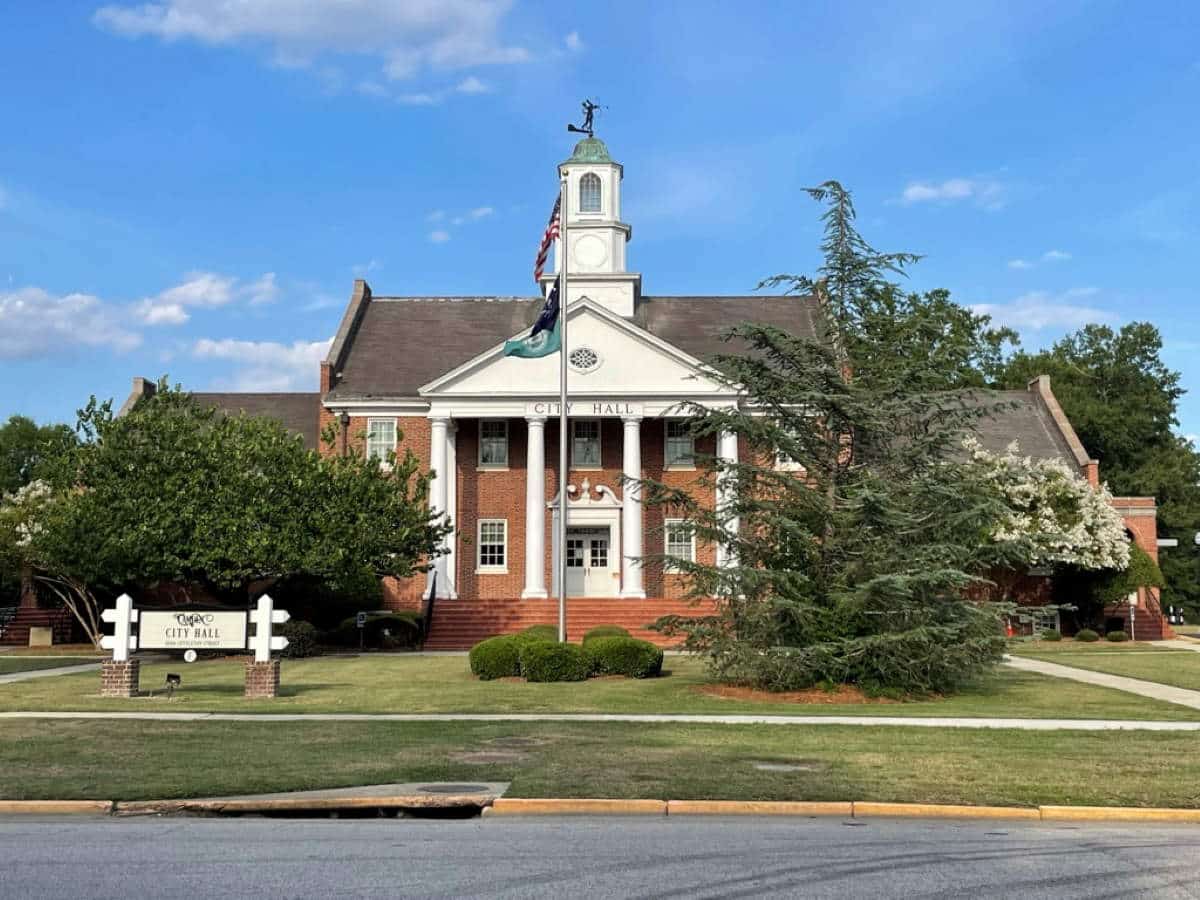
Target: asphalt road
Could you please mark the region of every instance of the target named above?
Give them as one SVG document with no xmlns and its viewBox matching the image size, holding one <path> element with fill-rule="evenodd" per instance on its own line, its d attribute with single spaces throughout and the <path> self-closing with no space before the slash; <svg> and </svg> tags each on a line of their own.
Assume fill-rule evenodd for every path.
<svg viewBox="0 0 1200 900">
<path fill-rule="evenodd" d="M 900 820 L 790 820 L 755 818 L 685 819 L 562 818 L 452 821 L 352 820 L 29 818 L 0 819 L 0 896 L 7 898 L 89 898 L 338 897 L 755 897 L 760 896 L 908 898 L 912 897 L 1031 898 L 1200 897 L 1200 828 L 1193 826 L 1059 826 L 1019 823 Z"/>
</svg>

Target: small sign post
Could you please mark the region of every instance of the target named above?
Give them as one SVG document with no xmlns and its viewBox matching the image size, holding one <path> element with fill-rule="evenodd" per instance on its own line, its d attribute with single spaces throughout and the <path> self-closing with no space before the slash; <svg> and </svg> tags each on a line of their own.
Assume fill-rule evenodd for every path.
<svg viewBox="0 0 1200 900">
<path fill-rule="evenodd" d="M 365 627 L 367 619 L 367 614 L 364 612 L 358 612 L 356 616 L 356 626 L 359 632 L 360 642 L 360 653 L 364 648 L 364 641 Z"/>
<path fill-rule="evenodd" d="M 117 598 L 115 608 L 102 610 L 101 620 L 114 625 L 114 634 L 101 637 L 101 648 L 112 651 L 112 659 L 101 664 L 101 696 L 130 698 L 137 696 L 139 689 L 140 663 L 138 659 L 129 657 L 130 651 L 138 650 L 138 638 L 132 634 L 132 625 L 138 622 L 139 612 L 132 606 L 132 598 L 126 593 Z"/>
<path fill-rule="evenodd" d="M 278 695 L 280 663 L 278 658 L 271 659 L 271 650 L 284 650 L 289 644 L 287 637 L 272 635 L 272 625 L 286 623 L 290 618 L 288 611 L 275 609 L 272 598 L 265 594 L 259 598 L 256 609 L 250 613 L 250 620 L 256 630 L 250 641 L 250 645 L 254 652 L 254 658 L 246 661 L 245 698 L 273 698 Z"/>
</svg>

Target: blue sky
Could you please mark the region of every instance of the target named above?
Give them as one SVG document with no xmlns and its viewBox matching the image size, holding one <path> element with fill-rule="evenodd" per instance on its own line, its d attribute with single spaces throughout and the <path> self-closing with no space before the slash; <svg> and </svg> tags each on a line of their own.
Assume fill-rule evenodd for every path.
<svg viewBox="0 0 1200 900">
<path fill-rule="evenodd" d="M 1192 267 L 1200 246 L 1199 6 L 1193 3 L 915 3 L 491 2 L 487 0 L 159 0 L 155 2 L 52 2 L 0 6 L 0 418 L 19 411 L 43 420 L 69 420 L 90 393 L 123 399 L 132 375 L 164 375 L 197 389 L 315 389 L 318 364 L 357 275 L 381 294 L 531 294 L 530 261 L 556 187 L 554 167 L 573 146 L 563 127 L 585 95 L 607 104 L 598 132 L 625 167 L 624 213 L 634 230 L 628 258 L 650 294 L 743 293 L 777 271 L 810 271 L 816 262 L 817 210 L 800 189 L 832 177 L 854 190 L 864 232 L 879 248 L 925 253 L 910 282 L 917 289 L 941 287 L 1020 330 L 1027 346 L 1040 346 L 1089 321 L 1151 320 L 1164 332 L 1167 363 L 1184 372 L 1183 432 L 1200 433 L 1200 330 Z"/>
</svg>

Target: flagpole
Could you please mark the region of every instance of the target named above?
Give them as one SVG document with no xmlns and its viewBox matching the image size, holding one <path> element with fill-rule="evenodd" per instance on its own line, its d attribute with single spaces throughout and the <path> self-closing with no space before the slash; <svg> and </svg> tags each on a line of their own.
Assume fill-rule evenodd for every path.
<svg viewBox="0 0 1200 900">
<path fill-rule="evenodd" d="M 558 633 L 559 641 L 565 643 L 567 639 L 566 619 L 567 571 L 568 449 L 567 354 L 568 285 L 567 279 L 569 199 L 568 176 L 565 172 L 560 174 L 560 241 L 558 254 L 560 302 L 559 316 L 560 338 L 559 489 L 559 512 Z"/>
</svg>

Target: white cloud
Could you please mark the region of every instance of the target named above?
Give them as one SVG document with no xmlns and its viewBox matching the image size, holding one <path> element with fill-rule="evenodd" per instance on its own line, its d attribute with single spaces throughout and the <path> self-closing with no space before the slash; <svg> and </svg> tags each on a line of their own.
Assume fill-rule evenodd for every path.
<svg viewBox="0 0 1200 900">
<path fill-rule="evenodd" d="M 224 339 L 220 340 L 200 339 L 192 347 L 192 356 L 198 359 L 227 361 L 233 363 L 235 370 L 231 377 L 221 380 L 221 384 L 235 390 L 280 391 L 316 389 L 319 377 L 319 364 L 326 356 L 332 342 L 332 338 L 321 341 L 297 341 L 291 344 Z"/>
<path fill-rule="evenodd" d="M 1032 268 L 1033 264 L 1023 259 L 1017 258 L 1019 259 L 1014 259 L 1008 262 L 1008 268 L 1016 270 L 1026 270 Z"/>
<path fill-rule="evenodd" d="M 426 216 L 426 221 L 432 223 L 442 221 L 445 217 L 446 214 L 444 210 L 439 209 L 429 212 Z"/>
<path fill-rule="evenodd" d="M 244 285 L 235 277 L 209 272 L 191 272 L 184 275 L 184 281 L 151 297 L 143 298 L 132 306 L 134 315 L 146 325 L 177 325 L 185 323 L 191 318 L 187 308 L 218 308 L 239 299 L 247 300 L 253 306 L 277 300 L 279 292 L 275 273 L 269 272 Z"/>
<path fill-rule="evenodd" d="M 1044 262 L 1053 262 L 1066 261 L 1071 259 L 1072 255 L 1068 252 L 1056 249 L 1051 249 L 1042 254 L 1041 259 Z"/>
<path fill-rule="evenodd" d="M 66 352 L 78 346 L 98 347 L 109 346 L 119 351 L 131 350 L 141 343 L 141 336 L 125 327 L 118 312 L 94 295 L 78 293 L 55 295 L 37 287 L 29 287 L 10 292 L 0 292 L 0 359 L 24 359 Z"/>
<path fill-rule="evenodd" d="M 1000 209 L 1005 203 L 1003 186 L 997 181 L 987 178 L 953 178 L 938 182 L 914 181 L 905 186 L 900 199 L 906 205 L 929 202 L 945 204 L 969 200 L 984 209 Z"/>
<path fill-rule="evenodd" d="M 251 305 L 260 305 L 273 302 L 278 299 L 279 291 L 274 272 L 268 272 L 246 286 L 242 291 Z"/>
<path fill-rule="evenodd" d="M 457 84 L 454 91 L 464 94 L 479 94 L 490 93 L 492 89 L 490 86 L 475 76 L 469 76 Z"/>
<path fill-rule="evenodd" d="M 396 102 L 402 105 L 413 106 L 431 106 L 440 103 L 442 98 L 441 95 L 437 95 L 425 92 L 417 92 L 415 93 L 406 93 L 400 94 L 395 97 Z"/>
<path fill-rule="evenodd" d="M 584 44 L 577 30 L 573 31 L 566 35 L 564 42 L 568 50 L 574 52 L 578 52 L 584 49 Z"/>
<path fill-rule="evenodd" d="M 168 43 L 190 39 L 211 46 L 264 46 L 273 65 L 295 68 L 309 66 L 323 53 L 373 55 L 379 62 L 382 74 L 392 80 L 406 80 L 428 69 L 449 70 L 527 62 L 532 56 L 524 47 L 506 44 L 500 34 L 502 21 L 512 5 L 511 0 L 339 0 L 335 3 L 304 0 L 162 0 L 137 4 L 116 3 L 103 6 L 92 17 L 97 26 L 127 38 L 154 37 Z"/>
<path fill-rule="evenodd" d="M 382 85 L 376 81 L 369 79 L 364 79 L 357 84 L 355 89 L 360 93 L 368 96 L 383 97 L 387 95 L 387 89 Z"/>
<path fill-rule="evenodd" d="M 1072 288 L 1058 294 L 1046 291 L 1031 291 L 1007 303 L 997 304 L 976 304 L 971 307 L 975 313 L 989 315 L 997 324 L 1012 326 L 1019 331 L 1072 330 L 1090 323 L 1112 322 L 1116 317 L 1110 312 L 1078 302 L 1099 293 L 1095 287 Z"/>
<path fill-rule="evenodd" d="M 450 240 L 450 233 L 445 230 L 440 229 L 429 232 L 429 240 L 434 243 L 444 243 Z"/>
<path fill-rule="evenodd" d="M 487 206 L 473 208 L 468 214 L 468 218 L 472 220 L 477 220 L 489 217 L 495 213 L 494 208 Z"/>
</svg>

